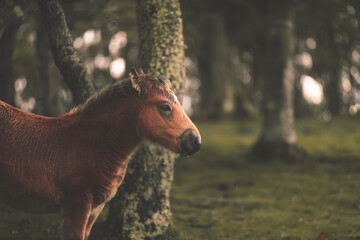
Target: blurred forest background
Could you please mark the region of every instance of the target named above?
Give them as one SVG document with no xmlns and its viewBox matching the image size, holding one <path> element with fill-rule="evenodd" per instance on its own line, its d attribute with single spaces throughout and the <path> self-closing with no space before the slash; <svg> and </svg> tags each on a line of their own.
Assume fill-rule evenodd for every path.
<svg viewBox="0 0 360 240">
<path fill-rule="evenodd" d="M 360 81 L 359 68 L 360 57 L 358 1 L 287 1 L 291 4 L 261 1 L 231 0 L 221 1 L 193 1 L 181 0 L 181 5 L 183 17 L 187 74 L 184 107 L 191 116 L 207 120 L 217 120 L 225 117 L 236 118 L 261 118 L 261 105 L 265 90 L 272 91 L 272 89 L 262 89 L 261 75 L 279 55 L 269 55 L 269 38 L 271 21 L 287 21 L 291 26 L 290 36 L 284 36 L 291 46 L 291 57 L 294 67 L 295 88 L 294 109 L 297 117 L 309 116 L 328 121 L 337 115 L 356 116 L 360 107 L 359 85 Z M 1 65 L 1 99 L 24 110 L 50 116 L 58 116 L 68 111 L 73 106 L 71 93 L 62 81 L 59 73 L 53 62 L 40 17 L 35 3 L 19 4 L 15 1 L 10 4 L 11 8 L 2 8 L 2 12 Z M 74 46 L 84 61 L 97 90 L 127 75 L 131 66 L 139 66 L 138 53 L 138 33 L 136 22 L 135 2 L 129 0 L 119 1 L 69 1 L 63 0 L 62 4 L 74 42 Z M 275 14 L 286 14 L 290 16 L 276 16 Z"/>
<path fill-rule="evenodd" d="M 360 126 L 358 122 L 360 107 L 360 1 L 352 0 L 281 1 L 251 0 L 180 0 L 184 30 L 186 76 L 183 103 L 186 112 L 198 123 L 203 139 L 203 150 L 189 159 L 179 161 L 175 168 L 175 178 L 171 196 L 173 219 L 165 239 L 360 239 L 360 148 Z M 1 1 L 0 9 L 0 99 L 26 111 L 48 116 L 58 116 L 70 110 L 74 105 L 73 97 L 54 62 L 36 1 Z M 140 67 L 138 30 L 136 20 L 136 3 L 132 0 L 95 0 L 79 1 L 63 0 L 61 2 L 74 43 L 74 47 L 83 60 L 96 90 L 126 77 L 131 67 Z M 36 228 L 41 229 L 37 239 L 48 239 L 55 230 L 51 222 L 43 219 L 29 220 L 6 209 L 5 220 L 0 220 L 0 231 L 6 238 L 21 239 L 22 234 L 33 235 Z"/>
<path fill-rule="evenodd" d="M 358 114 L 360 97 L 358 92 L 360 80 L 359 69 L 360 55 L 358 1 L 290 1 L 289 7 L 280 2 L 281 7 L 276 6 L 276 2 L 236 0 L 216 1 L 192 1 L 180 0 L 183 17 L 187 74 L 184 107 L 191 116 L 207 120 L 217 120 L 225 117 L 236 118 L 261 118 L 261 104 L 264 94 L 260 76 L 269 66 L 261 66 L 268 53 L 269 45 L 269 25 L 278 18 L 283 18 L 292 24 L 291 36 L 286 36 L 292 42 L 291 58 L 294 64 L 295 92 L 294 105 L 296 117 L 308 116 L 327 121 L 338 115 L 354 116 Z M 1 99 L 24 110 L 51 116 L 59 116 L 73 107 L 71 93 L 63 82 L 51 56 L 46 34 L 38 15 L 36 3 L 17 4 L 15 0 L 10 8 L 2 8 L 2 12 L 1 65 Z M 127 75 L 131 66 L 138 67 L 138 33 L 136 22 L 135 2 L 129 0 L 119 1 L 69 1 L 63 0 L 62 4 L 74 42 L 74 46 L 84 61 L 97 90 Z M 272 16 L 272 11 L 277 14 L 287 14 L 290 16 Z M 275 61 L 279 55 L 273 54 L 270 58 Z"/>
</svg>

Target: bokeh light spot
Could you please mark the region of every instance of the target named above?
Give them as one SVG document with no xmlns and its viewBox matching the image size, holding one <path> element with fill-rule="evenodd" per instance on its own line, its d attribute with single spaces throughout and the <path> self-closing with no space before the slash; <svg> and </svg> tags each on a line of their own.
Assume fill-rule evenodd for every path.
<svg viewBox="0 0 360 240">
<path fill-rule="evenodd" d="M 313 78 L 307 75 L 302 75 L 300 80 L 302 88 L 302 92 L 305 99 L 305 100 L 311 104 L 319 105 L 323 100 L 324 99 L 323 92 L 323 88 L 321 84 Z"/>
</svg>

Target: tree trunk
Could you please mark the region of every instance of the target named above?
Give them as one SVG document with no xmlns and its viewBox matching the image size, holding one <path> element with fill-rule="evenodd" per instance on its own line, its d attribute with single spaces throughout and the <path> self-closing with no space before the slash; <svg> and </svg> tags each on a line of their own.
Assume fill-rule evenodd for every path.
<svg viewBox="0 0 360 240">
<path fill-rule="evenodd" d="M 292 18 L 291 4 L 284 1 L 269 2 L 269 7 L 267 40 L 266 49 L 264 49 L 264 61 L 261 65 L 260 74 L 260 78 L 263 89 L 262 111 L 264 119 L 260 137 L 253 149 L 254 154 L 261 157 L 281 157 L 285 160 L 292 160 L 297 154 L 296 148 L 297 138 L 294 123 L 294 109 L 293 105 L 294 97 L 294 72 L 292 59 L 294 48 L 294 28 Z M 260 59 L 253 59 L 257 61 Z"/>
<path fill-rule="evenodd" d="M 249 66 L 243 62 L 240 56 L 242 52 L 237 50 L 234 56 L 232 62 L 231 60 L 230 66 L 235 69 L 234 74 L 232 86 L 234 89 L 234 106 L 233 117 L 237 119 L 254 119 L 259 116 L 259 112 L 258 108 L 255 104 L 253 95 L 259 90 L 255 88 L 254 81 L 250 82 L 245 82 L 243 77 L 249 77 L 244 74 L 250 70 Z"/>
<path fill-rule="evenodd" d="M 50 107 L 48 103 L 49 101 L 49 93 L 50 89 L 49 84 L 50 79 L 49 70 L 49 63 L 51 59 L 50 49 L 48 37 L 44 24 L 42 22 L 41 16 L 37 15 L 36 18 L 36 51 L 38 70 L 38 77 L 35 81 L 36 86 L 36 93 L 35 95 L 37 100 L 35 110 L 34 108 L 34 113 L 47 116 L 50 116 Z"/>
<path fill-rule="evenodd" d="M 343 63 L 342 62 L 343 57 L 340 50 L 339 43 L 335 43 L 336 34 L 333 23 L 327 23 L 318 31 L 317 40 L 317 47 L 315 50 L 314 69 L 317 69 L 319 75 L 324 81 L 324 96 L 326 109 L 330 112 L 333 117 L 341 113 L 342 102 L 340 86 L 341 84 L 341 76 Z"/>
<path fill-rule="evenodd" d="M 330 112 L 331 116 L 336 116 L 340 115 L 342 103 L 340 86 L 341 82 L 341 70 L 342 66 L 340 63 L 339 66 L 333 68 L 328 70 L 330 72 L 327 74 L 322 74 L 324 81 L 325 79 L 324 90 L 324 96 L 326 105 L 326 109 Z M 337 58 L 340 59 L 340 57 Z"/>
<path fill-rule="evenodd" d="M 199 69 L 201 82 L 200 91 L 201 96 L 200 103 L 200 115 L 206 119 L 211 120 L 216 120 L 224 116 L 224 104 L 226 96 L 226 82 L 231 75 L 229 72 L 229 44 L 225 32 L 225 27 L 222 14 L 217 12 L 215 13 L 211 13 L 199 24 L 199 30 L 204 38 L 203 42 L 199 44 L 199 55 L 198 59 L 199 63 Z"/>
<path fill-rule="evenodd" d="M 171 215 L 169 199 L 169 194 L 173 178 L 175 154 L 157 145 L 145 143 L 135 152 L 129 163 L 125 180 L 119 189 L 117 196 L 111 201 L 107 224 L 110 235 L 107 239 L 124 239 L 128 240 L 153 239 L 163 234 L 170 222 Z M 173 87 L 180 100 L 185 78 L 183 41 L 181 12 L 178 0 L 137 0 L 137 17 L 139 30 L 140 46 L 140 57 L 142 62 L 142 66 L 146 72 L 162 76 L 171 81 Z"/>
<path fill-rule="evenodd" d="M 329 65 L 327 69 L 325 75 L 323 72 L 322 76 L 324 76 L 324 96 L 327 110 L 331 113 L 332 116 L 336 116 L 340 115 L 341 111 L 342 103 L 341 90 L 340 85 L 341 87 L 342 67 L 342 59 L 345 59 L 341 55 L 339 47 L 334 41 L 334 37 L 335 33 L 332 32 L 335 30 L 331 29 L 329 35 L 331 40 L 328 44 L 327 51 L 330 56 L 331 60 L 325 60 L 329 61 Z"/>
<path fill-rule="evenodd" d="M 16 33 L 19 25 L 17 24 L 9 24 L 5 29 L 0 39 L 0 99 L 14 106 L 14 91 L 15 93 L 14 84 L 14 80 L 12 74 L 12 63 L 13 65 L 12 59 Z"/>
<path fill-rule="evenodd" d="M 69 87 L 73 95 L 74 101 L 76 105 L 83 102 L 93 94 L 95 90 L 89 76 L 83 63 L 77 54 L 73 46 L 73 41 L 68 28 L 64 13 L 58 1 L 59 0 L 46 0 L 48 1 L 39 0 L 38 2 L 41 15 L 42 15 L 49 36 L 50 44 L 54 60 L 62 75 L 65 81 Z"/>
</svg>

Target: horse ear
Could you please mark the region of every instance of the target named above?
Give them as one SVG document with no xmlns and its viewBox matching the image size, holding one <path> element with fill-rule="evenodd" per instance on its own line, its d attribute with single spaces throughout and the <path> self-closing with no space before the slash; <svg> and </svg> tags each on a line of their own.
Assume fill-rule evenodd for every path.
<svg viewBox="0 0 360 240">
<path fill-rule="evenodd" d="M 137 91 L 139 92 L 137 93 L 141 93 L 140 83 L 140 79 L 139 74 L 135 69 L 135 68 L 132 67 L 129 74 L 131 81 L 132 87 Z"/>
</svg>

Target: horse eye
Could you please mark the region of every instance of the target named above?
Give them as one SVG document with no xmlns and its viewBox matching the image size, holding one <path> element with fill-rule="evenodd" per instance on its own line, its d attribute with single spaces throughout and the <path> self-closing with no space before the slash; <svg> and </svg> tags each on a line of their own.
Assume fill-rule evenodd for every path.
<svg viewBox="0 0 360 240">
<path fill-rule="evenodd" d="M 164 105 L 160 105 L 159 108 L 161 111 L 166 112 L 171 112 L 171 110 L 172 110 L 170 105 L 168 104 L 162 104 Z"/>
</svg>

